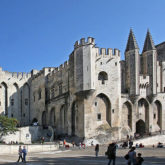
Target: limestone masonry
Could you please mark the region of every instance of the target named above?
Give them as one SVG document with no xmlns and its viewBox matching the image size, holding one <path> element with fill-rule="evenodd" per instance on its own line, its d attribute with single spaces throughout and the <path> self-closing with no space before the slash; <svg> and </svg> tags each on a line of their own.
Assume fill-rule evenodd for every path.
<svg viewBox="0 0 165 165">
<path fill-rule="evenodd" d="M 165 130 L 165 42 L 155 46 L 149 31 L 147 33 L 142 54 L 139 53 L 139 48 L 132 30 L 130 32 L 125 52 L 125 61 L 120 61 L 120 51 L 117 49 L 112 50 L 111 48 L 105 49 L 96 47 L 94 38 L 90 37 L 86 40 L 83 38 L 75 43 L 73 52 L 70 55 L 68 61 L 58 67 L 52 67 L 44 68 L 40 71 L 32 69 L 31 73 L 12 73 L 4 71 L 0 67 L 0 114 L 19 119 L 20 126 L 26 126 L 38 122 L 39 125 L 46 126 L 52 126 L 56 135 L 75 135 L 79 137 L 86 137 L 103 136 L 112 139 L 120 139 L 126 137 L 126 135 L 134 135 L 134 133 L 143 134 L 151 133 Z"/>
</svg>

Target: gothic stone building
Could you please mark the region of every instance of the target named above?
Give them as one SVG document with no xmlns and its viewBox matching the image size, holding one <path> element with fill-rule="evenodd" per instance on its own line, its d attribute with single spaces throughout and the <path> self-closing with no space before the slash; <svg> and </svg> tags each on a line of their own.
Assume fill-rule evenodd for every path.
<svg viewBox="0 0 165 165">
<path fill-rule="evenodd" d="M 75 43 L 73 52 L 70 55 L 68 61 L 58 67 L 44 68 L 40 71 L 32 70 L 31 73 L 12 73 L 4 71 L 0 67 L 0 113 L 9 117 L 13 117 L 18 119 L 21 126 L 31 125 L 34 122 L 38 121 L 39 125 L 48 126 L 52 126 L 57 134 L 75 135 L 79 137 L 91 137 L 101 135 L 105 135 L 110 138 L 120 139 L 124 137 L 128 134 L 130 135 L 136 133 L 142 134 L 152 132 L 162 131 L 165 130 L 165 46 L 165 42 L 155 46 L 149 31 L 147 33 L 142 54 L 139 53 L 139 48 L 132 30 L 130 30 L 128 41 L 125 52 L 125 61 L 120 61 L 120 51 L 117 49 L 108 49 L 96 47 L 94 38 L 89 37 L 87 41 L 83 38 Z"/>
</svg>

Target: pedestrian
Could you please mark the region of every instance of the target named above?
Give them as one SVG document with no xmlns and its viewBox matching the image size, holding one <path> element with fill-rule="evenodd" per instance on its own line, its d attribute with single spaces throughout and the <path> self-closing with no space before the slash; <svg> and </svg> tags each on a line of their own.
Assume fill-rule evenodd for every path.
<svg viewBox="0 0 165 165">
<path fill-rule="evenodd" d="M 22 153 L 22 149 L 21 146 L 19 146 L 18 153 L 19 156 L 17 162 L 21 161 L 19 160 L 21 159 L 23 163 Z"/>
<path fill-rule="evenodd" d="M 142 165 L 142 162 L 145 160 L 140 156 L 143 154 L 139 153 L 138 154 L 137 160 L 136 158 L 137 164 L 135 165 Z"/>
<path fill-rule="evenodd" d="M 66 140 L 64 138 L 63 143 L 64 148 L 66 144 Z"/>
<path fill-rule="evenodd" d="M 135 147 L 132 147 L 128 153 L 128 165 L 136 165 L 136 156 Z"/>
<path fill-rule="evenodd" d="M 96 157 L 98 157 L 99 149 L 99 144 L 96 144 L 95 149 L 95 153 Z"/>
<path fill-rule="evenodd" d="M 73 149 L 75 145 L 75 144 L 74 140 L 72 143 Z"/>
<path fill-rule="evenodd" d="M 24 146 L 22 151 L 23 155 L 23 162 L 27 163 L 26 162 L 26 159 L 27 151 L 25 146 Z"/>
<path fill-rule="evenodd" d="M 109 160 L 108 165 L 110 165 L 112 160 L 113 160 L 113 165 L 115 165 L 116 155 L 116 144 L 114 143 L 110 143 L 112 144 L 109 144 L 106 154 L 107 155 Z"/>
<path fill-rule="evenodd" d="M 81 141 L 79 144 L 79 149 L 81 149 Z"/>
<path fill-rule="evenodd" d="M 129 148 L 131 149 L 133 145 L 133 141 L 129 140 Z"/>
</svg>

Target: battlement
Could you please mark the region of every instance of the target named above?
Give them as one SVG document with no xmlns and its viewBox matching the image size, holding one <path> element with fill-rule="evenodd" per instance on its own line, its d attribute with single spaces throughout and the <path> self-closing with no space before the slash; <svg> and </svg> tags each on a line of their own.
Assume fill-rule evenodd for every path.
<svg viewBox="0 0 165 165">
<path fill-rule="evenodd" d="M 54 76 L 57 72 L 62 71 L 66 69 L 68 69 L 69 62 L 67 61 L 66 61 L 58 67 L 54 68 L 54 70 L 48 74 L 48 79 L 52 76 Z"/>
<path fill-rule="evenodd" d="M 6 75 L 6 76 L 15 78 L 20 80 L 21 79 L 26 78 L 30 78 L 31 76 L 31 74 L 30 73 L 20 72 L 11 72 L 5 71 L 1 68 L 3 67 L 0 67 L 0 72 L 3 72 L 1 73 Z"/>
<path fill-rule="evenodd" d="M 95 45 L 95 39 L 91 37 L 88 37 L 86 41 L 85 42 L 85 38 L 81 38 L 80 41 L 76 41 L 74 45 L 74 49 L 75 49 L 82 46 L 91 44 Z"/>
<path fill-rule="evenodd" d="M 95 48 L 97 49 L 96 52 L 97 52 L 96 56 L 100 57 L 101 56 L 106 57 L 110 57 L 111 58 L 115 56 L 119 56 L 120 58 L 120 50 L 116 49 L 109 48 L 105 49 L 107 48 Z"/>
</svg>

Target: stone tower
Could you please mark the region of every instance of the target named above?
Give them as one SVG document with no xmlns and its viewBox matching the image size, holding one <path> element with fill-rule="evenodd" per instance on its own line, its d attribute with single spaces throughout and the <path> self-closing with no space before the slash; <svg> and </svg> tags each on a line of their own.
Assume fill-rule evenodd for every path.
<svg viewBox="0 0 165 165">
<path fill-rule="evenodd" d="M 88 37 L 87 43 L 83 37 L 80 41 L 80 43 L 76 42 L 74 46 L 74 54 L 75 64 L 74 62 L 75 70 L 74 69 L 75 76 L 74 74 L 75 80 L 76 92 L 85 91 L 93 89 L 95 89 L 95 69 L 95 54 L 91 51 L 93 51 L 92 47 L 93 48 L 95 44 L 94 42 L 94 38 Z"/>
<path fill-rule="evenodd" d="M 126 66 L 126 89 L 127 89 L 129 94 L 132 95 L 138 95 L 139 93 L 139 61 L 139 48 L 134 35 L 132 30 L 131 28 L 129 35 L 127 44 L 125 52 Z"/>
<path fill-rule="evenodd" d="M 147 33 L 142 54 L 143 64 L 143 74 L 145 75 L 149 75 L 149 81 L 150 83 L 149 88 L 148 95 L 153 95 L 151 94 L 155 95 L 157 92 L 157 75 L 156 77 L 157 69 L 157 54 L 155 46 L 150 33 L 148 29 Z"/>
</svg>

